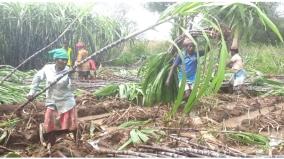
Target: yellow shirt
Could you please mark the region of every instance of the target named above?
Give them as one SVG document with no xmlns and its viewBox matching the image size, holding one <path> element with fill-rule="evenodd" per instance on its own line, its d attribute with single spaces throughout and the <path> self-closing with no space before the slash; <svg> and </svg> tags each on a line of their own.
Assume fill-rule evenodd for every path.
<svg viewBox="0 0 284 159">
<path fill-rule="evenodd" d="M 68 57 L 67 66 L 72 66 L 72 59 L 71 58 L 72 50 L 73 49 L 69 48 L 68 47 L 67 52 Z"/>
<path fill-rule="evenodd" d="M 77 61 L 78 63 L 85 59 L 87 56 L 88 58 L 88 51 L 85 49 L 80 49 L 78 52 Z M 83 63 L 82 65 L 78 66 L 79 71 L 90 71 L 90 67 L 88 62 Z"/>
</svg>

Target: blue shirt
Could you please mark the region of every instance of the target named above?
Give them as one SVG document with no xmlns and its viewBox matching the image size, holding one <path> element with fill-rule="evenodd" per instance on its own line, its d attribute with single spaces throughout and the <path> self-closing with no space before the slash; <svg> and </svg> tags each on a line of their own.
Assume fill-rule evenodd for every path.
<svg viewBox="0 0 284 159">
<path fill-rule="evenodd" d="M 186 79 L 187 83 L 194 83 L 196 74 L 197 64 L 197 54 L 198 53 L 194 52 L 191 54 L 189 54 L 185 51 L 183 51 L 184 57 L 185 67 Z M 174 62 L 174 65 L 178 66 L 178 78 L 180 82 L 182 79 L 182 61 L 180 56 L 178 54 Z M 199 56 L 203 56 L 205 52 L 203 51 L 199 51 Z"/>
</svg>

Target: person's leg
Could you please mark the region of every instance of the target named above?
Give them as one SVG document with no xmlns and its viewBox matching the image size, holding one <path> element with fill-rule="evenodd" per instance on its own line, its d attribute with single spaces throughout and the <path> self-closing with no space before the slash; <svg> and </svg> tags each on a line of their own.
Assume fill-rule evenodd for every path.
<svg viewBox="0 0 284 159">
<path fill-rule="evenodd" d="M 234 91 L 235 75 L 235 74 L 234 72 L 229 81 L 228 93 L 232 94 Z"/>
<path fill-rule="evenodd" d="M 55 119 L 57 112 L 55 110 L 48 107 L 46 110 L 45 114 L 44 123 L 44 129 L 46 133 L 47 131 L 47 133 L 52 131 L 55 130 Z"/>
<path fill-rule="evenodd" d="M 82 75 L 83 81 L 86 81 L 87 79 L 87 72 L 86 71 L 82 71 Z"/>
<path fill-rule="evenodd" d="M 87 80 L 91 79 L 91 76 L 90 71 L 86 71 L 86 76 Z"/>
<path fill-rule="evenodd" d="M 57 114 L 58 113 L 54 110 L 50 108 L 47 108 L 46 112 L 45 113 L 44 126 L 43 124 L 44 137 L 47 141 L 49 143 L 52 145 L 54 145 L 56 140 L 56 138 L 54 134 L 52 133 L 55 129 L 55 118 Z"/>
<path fill-rule="evenodd" d="M 252 98 L 251 97 L 246 88 L 245 83 L 246 73 L 243 69 L 241 70 L 240 70 L 236 76 L 234 83 L 234 85 L 238 87 L 238 90 L 248 97 L 248 98 Z"/>
<path fill-rule="evenodd" d="M 82 71 L 78 71 L 78 76 L 80 81 L 83 80 L 83 72 Z"/>
<path fill-rule="evenodd" d="M 78 137 L 77 131 L 78 125 L 77 116 L 77 112 L 75 107 L 73 108 L 67 112 L 66 112 L 62 114 L 61 113 L 60 120 L 61 126 L 61 130 L 69 130 L 67 131 L 72 132 L 76 141 L 77 142 L 79 135 Z"/>
<path fill-rule="evenodd" d="M 53 131 L 51 132 L 50 132 L 44 135 L 47 141 L 47 143 L 50 143 L 51 145 L 51 146 L 55 144 L 56 142 L 56 136 Z"/>
<path fill-rule="evenodd" d="M 186 91 L 185 91 L 183 99 L 186 103 L 187 102 L 191 92 L 192 91 L 188 90 Z"/>
<path fill-rule="evenodd" d="M 185 90 L 184 94 L 183 99 L 186 103 L 189 97 L 191 92 L 190 85 L 191 84 L 187 83 L 185 85 L 185 89 L 184 92 Z"/>
<path fill-rule="evenodd" d="M 87 77 L 88 75 L 86 71 L 82 71 L 82 76 L 84 81 L 85 81 L 89 78 Z"/>
</svg>

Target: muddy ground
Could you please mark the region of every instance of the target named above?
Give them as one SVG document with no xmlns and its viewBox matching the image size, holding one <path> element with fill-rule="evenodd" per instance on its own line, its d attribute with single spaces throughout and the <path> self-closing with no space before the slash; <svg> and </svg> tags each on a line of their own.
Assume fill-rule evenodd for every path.
<svg viewBox="0 0 284 159">
<path fill-rule="evenodd" d="M 214 96 L 205 97 L 196 105 L 191 113 L 182 120 L 182 107 L 175 117 L 169 118 L 168 113 L 171 108 L 167 105 L 158 105 L 151 107 L 142 107 L 128 101 L 121 100 L 114 97 L 98 99 L 90 94 L 85 94 L 80 97 L 76 97 L 80 129 L 81 135 L 79 140 L 76 144 L 72 133 L 57 135 L 57 142 L 50 148 L 42 146 L 39 140 L 38 127 L 39 123 L 43 122 L 44 114 L 44 103 L 36 101 L 26 106 L 20 119 L 16 121 L 11 118 L 10 114 L 18 105 L 0 105 L 0 117 L 2 122 L 10 120 L 4 125 L 0 125 L 1 134 L 0 139 L 1 144 L 0 151 L 1 156 L 6 155 L 10 152 L 15 152 L 23 157 L 116 157 L 127 157 L 124 154 L 116 155 L 110 152 L 103 152 L 98 150 L 116 150 L 125 143 L 129 139 L 132 128 L 120 128 L 119 125 L 132 120 L 148 120 L 147 124 L 136 128 L 140 130 L 146 128 L 150 128 L 161 131 L 159 139 L 152 137 L 144 144 L 153 147 L 171 148 L 171 150 L 178 148 L 197 148 L 208 147 L 215 150 L 228 150 L 242 154 L 253 155 L 280 155 L 284 153 L 281 146 L 271 149 L 265 149 L 258 146 L 247 145 L 230 140 L 221 132 L 225 130 L 233 130 L 259 133 L 270 137 L 279 138 L 283 138 L 283 130 L 284 118 L 283 113 L 284 101 L 284 97 L 255 97 L 249 98 L 241 94 L 226 94 L 222 93 Z M 129 144 L 124 150 L 129 150 L 143 152 L 150 149 L 139 145 Z M 169 157 L 169 154 L 159 154 L 159 157 Z M 179 141 L 172 136 L 176 136 L 183 141 Z M 133 158 L 138 154 L 132 154 Z M 142 157 L 147 157 L 146 153 Z M 6 132 L 6 136 L 2 135 Z"/>
</svg>

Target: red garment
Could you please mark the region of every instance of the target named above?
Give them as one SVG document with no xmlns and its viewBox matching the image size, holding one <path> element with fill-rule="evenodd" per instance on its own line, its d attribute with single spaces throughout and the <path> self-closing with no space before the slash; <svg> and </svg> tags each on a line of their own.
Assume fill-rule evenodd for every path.
<svg viewBox="0 0 284 159">
<path fill-rule="evenodd" d="M 60 114 L 55 110 L 48 108 L 47 109 L 45 113 L 44 126 L 46 133 L 57 130 L 67 130 L 65 129 L 72 130 L 76 130 L 78 126 L 77 123 L 77 113 L 75 107 L 70 110 L 64 113 Z M 55 119 L 58 117 L 59 117 L 59 119 Z"/>
<path fill-rule="evenodd" d="M 90 70 L 94 70 L 95 72 L 96 68 L 96 64 L 94 60 L 90 59 L 91 60 L 88 60 L 90 68 Z"/>
</svg>

